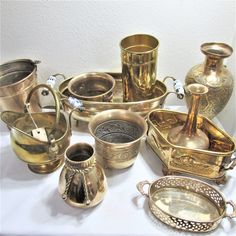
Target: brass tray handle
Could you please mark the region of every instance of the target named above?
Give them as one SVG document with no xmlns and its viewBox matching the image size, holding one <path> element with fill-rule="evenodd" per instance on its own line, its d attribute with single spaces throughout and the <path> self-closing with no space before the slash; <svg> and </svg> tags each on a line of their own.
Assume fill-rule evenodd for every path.
<svg viewBox="0 0 236 236">
<path fill-rule="evenodd" d="M 225 217 L 227 217 L 231 218 L 231 219 L 236 217 L 236 204 L 231 200 L 229 201 L 227 201 L 226 204 L 228 204 L 232 206 L 233 210 L 233 212 L 229 214 L 227 213 L 226 212 Z"/>
<path fill-rule="evenodd" d="M 55 102 L 56 118 L 55 123 L 53 128 L 52 133 L 57 130 L 59 124 L 60 118 L 60 101 L 58 96 L 54 90 L 49 86 L 45 84 L 40 84 L 38 85 L 37 85 L 31 90 L 26 99 L 25 105 L 24 108 L 24 112 L 30 114 L 28 110 L 28 108 L 30 104 L 30 100 L 34 92 L 40 88 L 44 88 L 48 89 L 51 93 L 53 97 Z"/>
<path fill-rule="evenodd" d="M 143 195 L 149 198 L 149 194 L 144 191 L 144 186 L 146 185 L 150 186 L 152 184 L 148 181 L 147 180 L 139 182 L 136 186 L 139 192 Z"/>
<path fill-rule="evenodd" d="M 224 166 L 223 165 L 224 170 L 229 170 L 233 169 L 236 165 L 236 157 L 235 157 L 233 158 L 232 158 L 230 163 L 228 165 Z"/>
<path fill-rule="evenodd" d="M 162 83 L 163 82 L 164 84 L 167 79 L 171 79 L 173 82 L 173 87 L 174 91 L 172 91 L 168 92 L 168 94 L 172 93 L 176 94 L 179 99 L 183 99 L 185 95 L 184 89 L 182 84 L 180 80 L 178 80 L 171 76 L 167 76 L 163 79 Z"/>
</svg>

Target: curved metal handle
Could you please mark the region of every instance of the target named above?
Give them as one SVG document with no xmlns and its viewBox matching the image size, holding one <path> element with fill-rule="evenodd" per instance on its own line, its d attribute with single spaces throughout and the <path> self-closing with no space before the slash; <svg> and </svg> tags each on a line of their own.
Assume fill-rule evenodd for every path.
<svg viewBox="0 0 236 236">
<path fill-rule="evenodd" d="M 230 214 L 227 214 L 226 212 L 225 217 L 234 218 L 236 217 L 236 204 L 232 201 L 227 201 L 226 204 L 228 204 L 232 206 L 233 210 L 234 211 Z"/>
<path fill-rule="evenodd" d="M 48 89 L 51 93 L 53 97 L 55 102 L 56 116 L 56 120 L 53 128 L 52 133 L 56 130 L 59 124 L 60 118 L 60 101 L 58 96 L 54 90 L 52 88 L 45 84 L 41 84 L 37 85 L 31 90 L 26 99 L 25 105 L 24 107 L 24 111 L 25 113 L 29 113 L 28 110 L 28 108 L 30 104 L 30 100 L 34 92 L 40 88 L 44 88 Z"/>
<path fill-rule="evenodd" d="M 233 158 L 232 158 L 230 163 L 222 168 L 224 168 L 224 170 L 229 170 L 233 169 L 236 165 L 236 157 L 235 157 Z"/>
<path fill-rule="evenodd" d="M 166 76 L 163 80 L 162 82 L 163 82 L 164 84 L 167 79 L 172 79 L 173 83 L 173 86 L 174 92 L 169 92 L 169 94 L 172 93 L 176 94 L 179 99 L 183 99 L 185 94 L 183 86 L 180 80 L 175 79 L 175 78 L 170 76 Z"/>
<path fill-rule="evenodd" d="M 147 180 L 139 182 L 136 186 L 139 192 L 143 195 L 147 197 L 149 197 L 148 193 L 145 192 L 143 188 L 144 188 L 145 185 L 149 185 L 150 187 L 151 183 L 148 181 Z"/>
</svg>

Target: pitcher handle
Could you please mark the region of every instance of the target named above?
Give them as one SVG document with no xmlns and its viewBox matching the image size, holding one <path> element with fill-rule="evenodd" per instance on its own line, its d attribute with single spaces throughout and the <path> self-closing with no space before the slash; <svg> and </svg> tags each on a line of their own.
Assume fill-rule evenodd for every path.
<svg viewBox="0 0 236 236">
<path fill-rule="evenodd" d="M 60 119 L 60 101 L 58 96 L 56 92 L 49 86 L 45 84 L 38 84 L 40 85 L 36 85 L 29 93 L 26 99 L 25 105 L 24 107 L 24 111 L 25 113 L 29 113 L 28 108 L 30 104 L 30 100 L 32 96 L 35 91 L 41 88 L 45 88 L 49 90 L 47 91 L 50 91 L 54 99 L 55 103 L 56 114 L 56 118 L 55 123 L 53 128 L 52 133 L 58 128 Z"/>
<path fill-rule="evenodd" d="M 173 78 L 175 77 L 170 76 L 166 76 L 163 80 L 162 82 L 163 82 L 164 84 L 167 79 L 171 79 L 173 82 L 173 87 L 174 91 L 172 91 L 168 92 L 168 94 L 172 93 L 176 94 L 179 99 L 183 99 L 185 94 L 183 86 L 180 80 Z"/>
</svg>

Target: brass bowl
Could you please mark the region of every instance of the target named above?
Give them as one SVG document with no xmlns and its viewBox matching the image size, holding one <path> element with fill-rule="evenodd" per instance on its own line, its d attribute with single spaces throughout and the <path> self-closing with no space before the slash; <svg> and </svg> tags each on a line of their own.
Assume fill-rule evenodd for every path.
<svg viewBox="0 0 236 236">
<path fill-rule="evenodd" d="M 92 117 L 101 112 L 106 110 L 113 109 L 123 109 L 131 111 L 136 113 L 144 117 L 152 110 L 158 108 L 162 107 L 168 95 L 173 93 L 177 94 L 177 97 L 181 99 L 181 97 L 175 92 L 169 91 L 165 83 L 165 78 L 162 83 L 162 81 L 156 80 L 154 92 L 154 98 L 141 101 L 131 102 L 123 102 L 123 88 L 122 77 L 121 73 L 109 73 L 115 80 L 115 85 L 112 102 L 107 102 L 91 101 L 81 100 L 85 109 L 81 112 L 77 111 L 73 112 L 73 119 L 89 122 Z M 73 95 L 68 91 L 68 83 L 75 77 L 72 77 L 62 82 L 59 86 L 59 92 L 65 109 L 69 114 L 73 110 L 73 106 L 68 102 L 68 98 Z"/>
<path fill-rule="evenodd" d="M 187 117 L 186 113 L 171 111 L 167 110 L 157 109 L 150 112 L 148 116 L 148 129 L 147 142 L 161 160 L 163 164 L 163 173 L 166 174 L 185 173 L 212 180 L 218 183 L 223 183 L 225 179 L 226 170 L 233 169 L 236 164 L 236 158 L 231 157 L 236 148 L 235 143 L 231 137 L 215 125 L 212 121 L 205 117 L 199 115 L 197 119 L 197 127 L 206 133 L 209 139 L 210 146 L 208 150 L 194 149 L 176 145 L 169 142 L 167 138 L 169 131 L 173 128 L 177 126 L 183 125 Z"/>
<path fill-rule="evenodd" d="M 140 116 L 132 112 L 120 109 L 114 109 L 112 110 L 104 111 L 97 115 L 93 117 L 88 126 L 90 134 L 94 137 L 95 141 L 95 146 L 96 154 L 102 158 L 105 166 L 109 168 L 120 169 L 127 168 L 133 164 L 138 154 L 140 147 L 140 143 L 142 138 L 146 133 L 147 129 L 147 125 L 144 119 Z"/>
<path fill-rule="evenodd" d="M 109 102 L 112 100 L 114 87 L 115 87 L 115 81 L 113 77 L 112 76 L 105 73 L 95 72 L 91 72 L 93 73 L 85 73 L 77 76 L 72 79 L 68 84 L 68 89 L 71 94 L 75 97 L 79 99 L 91 101 Z"/>
</svg>

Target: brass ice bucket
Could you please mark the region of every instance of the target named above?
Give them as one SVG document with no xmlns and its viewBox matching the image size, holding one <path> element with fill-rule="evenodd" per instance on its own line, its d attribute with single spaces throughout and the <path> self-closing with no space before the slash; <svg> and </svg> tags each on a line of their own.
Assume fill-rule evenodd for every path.
<svg viewBox="0 0 236 236">
<path fill-rule="evenodd" d="M 97 72 L 91 72 L 89 73 L 85 73 L 77 76 L 70 80 L 68 87 L 69 92 L 75 97 L 82 100 L 95 101 L 108 102 L 112 100 L 113 95 L 113 91 L 115 87 L 115 82 L 114 78 L 110 75 L 105 73 Z"/>
<path fill-rule="evenodd" d="M 21 113 L 12 111 L 5 111 L 1 113 L 1 118 L 10 128 L 10 135 L 12 148 L 18 157 L 23 161 L 27 163 L 30 170 L 36 173 L 49 173 L 55 170 L 63 163 L 65 150 L 69 144 L 71 135 L 71 128 L 64 115 L 60 111 L 60 101 L 57 94 L 48 86 L 43 84 L 40 84 L 33 88 L 28 95 L 25 104 L 25 112 Z M 30 103 L 30 100 L 34 92 L 40 88 L 47 88 L 52 94 L 55 101 L 56 108 L 56 112 L 48 112 L 32 113 L 28 112 L 28 107 Z"/>
<path fill-rule="evenodd" d="M 139 151 L 140 147 L 140 143 L 142 138 L 146 133 L 147 129 L 147 125 L 144 119 L 140 116 L 132 112 L 126 110 L 118 109 L 114 109 L 101 112 L 92 118 L 88 126 L 90 134 L 94 137 L 95 141 L 95 146 L 96 154 L 104 161 L 104 165 L 109 168 L 120 169 L 126 168 L 130 166 L 134 163 Z"/>
<path fill-rule="evenodd" d="M 84 143 L 77 143 L 67 148 L 65 152 L 65 164 L 61 172 L 59 182 L 59 191 L 62 197 L 66 203 L 74 207 L 85 208 L 89 208 L 94 206 L 100 203 L 103 199 L 107 190 L 107 184 L 105 175 L 103 170 L 101 166 L 97 163 L 93 147 L 91 145 Z"/>
<path fill-rule="evenodd" d="M 37 73 L 36 75 L 38 61 L 33 61 L 29 59 L 20 59 L 18 60 L 10 61 L 0 65 L 0 111 L 9 110 L 19 112 L 23 112 L 25 103 L 24 103 L 29 93 L 37 84 Z M 40 111 L 39 98 L 36 92 L 31 99 L 31 111 Z"/>
<path fill-rule="evenodd" d="M 159 45 L 159 41 L 154 37 L 150 35 L 142 34 L 137 34 L 126 37 L 122 40 L 120 44 L 121 50 L 122 72 L 123 82 L 124 102 L 140 101 L 153 98 L 153 90 L 155 86 L 156 79 L 157 59 L 158 56 L 157 49 Z"/>
</svg>

